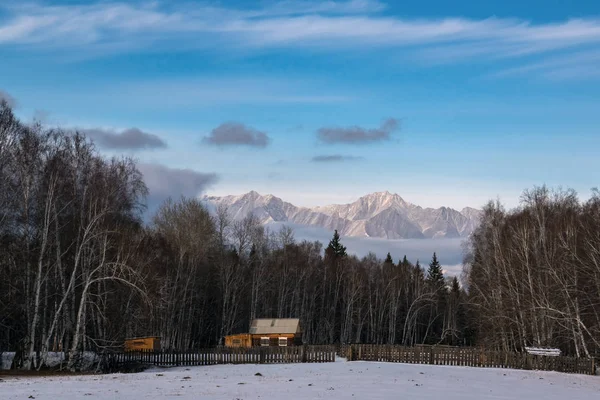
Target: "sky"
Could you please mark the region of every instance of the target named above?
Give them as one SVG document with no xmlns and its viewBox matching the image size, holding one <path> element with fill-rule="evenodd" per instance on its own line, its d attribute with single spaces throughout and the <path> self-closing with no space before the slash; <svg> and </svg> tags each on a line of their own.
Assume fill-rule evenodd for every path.
<svg viewBox="0 0 600 400">
<path fill-rule="evenodd" d="M 389 190 L 422 207 L 478 207 L 497 197 L 509 207 L 517 206 L 522 190 L 541 184 L 574 188 L 584 199 L 597 184 L 600 139 L 600 1 L 519 0 L 467 1 L 424 0 L 399 2 L 370 0 L 328 1 L 295 0 L 273 1 L 139 1 L 57 0 L 25 1 L 0 0 L 0 97 L 8 100 L 21 118 L 87 133 L 105 154 L 135 156 L 151 190 L 151 197 L 240 194 L 251 190 L 273 194 L 301 207 L 350 202 L 367 193 Z"/>
</svg>

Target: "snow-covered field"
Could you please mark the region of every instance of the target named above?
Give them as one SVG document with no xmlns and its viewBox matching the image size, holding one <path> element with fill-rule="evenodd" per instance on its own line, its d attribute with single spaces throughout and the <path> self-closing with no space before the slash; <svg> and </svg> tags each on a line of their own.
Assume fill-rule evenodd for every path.
<svg viewBox="0 0 600 400">
<path fill-rule="evenodd" d="M 309 399 L 439 399 L 449 400 L 488 399 L 520 399 L 569 400 L 600 399 L 600 376 L 571 375 L 552 372 L 537 372 L 510 370 L 366 362 L 338 362 L 322 364 L 241 365 L 227 365 L 149 370 L 143 373 L 39 378 L 16 378 L 0 377 L 0 399 L 5 400 L 34 398 L 38 400 L 49 399 L 140 399 L 144 400 L 173 398 L 186 399 L 261 399 L 286 400 Z"/>
</svg>

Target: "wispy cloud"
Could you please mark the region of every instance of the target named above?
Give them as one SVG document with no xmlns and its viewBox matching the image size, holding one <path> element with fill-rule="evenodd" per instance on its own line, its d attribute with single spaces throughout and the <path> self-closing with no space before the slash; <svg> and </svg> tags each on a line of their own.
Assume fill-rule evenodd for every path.
<svg viewBox="0 0 600 400">
<path fill-rule="evenodd" d="M 132 150 L 155 149 L 166 148 L 167 145 L 165 141 L 156 135 L 144 132 L 137 128 L 131 128 L 119 132 L 112 130 L 96 128 L 94 129 L 75 129 L 93 140 L 99 147 L 112 150 Z"/>
<path fill-rule="evenodd" d="M 549 57 L 541 61 L 529 62 L 519 66 L 508 68 L 491 74 L 487 77 L 498 78 L 502 78 L 535 73 L 536 75 L 546 79 L 557 79 L 561 80 L 584 79 L 594 76 L 600 76 L 600 49 L 592 51 L 580 51 L 566 55 L 562 54 L 558 56 Z"/>
<path fill-rule="evenodd" d="M 0 102 L 6 102 L 6 103 L 10 108 L 14 108 L 17 106 L 17 102 L 15 98 L 5 91 L 4 92 L 1 88 L 0 91 Z"/>
<path fill-rule="evenodd" d="M 317 162 L 321 163 L 326 162 L 324 163 L 331 162 L 337 162 L 360 161 L 365 159 L 363 157 L 355 156 L 341 155 L 335 154 L 337 155 L 322 155 L 316 156 L 311 159 L 312 162 Z"/>
<path fill-rule="evenodd" d="M 318 139 L 322 142 L 328 144 L 361 144 L 377 142 L 389 140 L 391 138 L 391 134 L 399 128 L 399 123 L 396 119 L 388 118 L 379 128 L 371 129 L 356 126 L 350 127 L 326 127 L 320 128 L 317 132 Z"/>
<path fill-rule="evenodd" d="M 261 11 L 254 11 L 255 16 L 276 15 L 283 15 L 306 14 L 318 13 L 333 14 L 352 14 L 375 13 L 383 10 L 388 7 L 382 2 L 371 0 L 330 1 L 303 1 L 285 0 L 270 5 L 270 7 Z"/>
<path fill-rule="evenodd" d="M 600 44 L 600 18 L 574 19 L 544 23 L 534 23 L 524 20 L 500 18 L 475 19 L 463 18 L 435 18 L 407 19 L 378 12 L 386 8 L 382 2 L 363 0 L 349 1 L 290 1 L 274 2 L 262 7 L 238 9 L 191 2 L 174 3 L 163 1 L 146 3 L 138 2 L 99 2 L 91 4 L 66 4 L 53 6 L 33 3 L 24 5 L 0 5 L 4 10 L 0 19 L 0 45 L 43 51 L 61 50 L 99 55 L 119 51 L 143 51 L 148 49 L 177 50 L 183 48 L 209 48 L 215 51 L 228 51 L 234 48 L 250 51 L 254 49 L 315 47 L 338 51 L 349 49 L 381 47 L 398 48 L 403 47 L 434 62 L 463 62 L 467 60 L 506 57 L 517 58 L 533 54 L 546 54 L 558 50 L 571 51 L 585 45 L 595 47 Z"/>
<path fill-rule="evenodd" d="M 205 143 L 218 146 L 246 146 L 264 148 L 269 144 L 270 139 L 266 133 L 257 130 L 253 128 L 237 122 L 228 122 L 220 125 L 212 130 L 209 136 L 203 138 L 202 142 Z"/>
</svg>

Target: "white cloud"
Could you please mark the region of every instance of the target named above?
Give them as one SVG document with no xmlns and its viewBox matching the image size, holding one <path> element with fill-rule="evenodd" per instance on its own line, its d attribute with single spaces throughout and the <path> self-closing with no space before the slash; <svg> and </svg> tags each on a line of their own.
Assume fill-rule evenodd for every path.
<svg viewBox="0 0 600 400">
<path fill-rule="evenodd" d="M 600 18 L 572 19 L 549 23 L 533 23 L 521 20 L 501 18 L 473 19 L 464 18 L 410 19 L 378 14 L 386 6 L 380 2 L 364 0 L 344 1 L 286 1 L 271 3 L 265 7 L 250 9 L 234 9 L 187 2 L 183 3 L 153 2 L 149 3 L 103 2 L 85 5 L 49 5 L 3 6 L 6 15 L 0 22 L 0 44 L 14 45 L 33 50 L 77 52 L 99 55 L 109 52 L 157 49 L 175 50 L 182 48 L 210 48 L 215 51 L 244 50 L 308 46 L 333 50 L 381 47 L 406 49 L 415 55 L 432 62 L 462 62 L 475 59 L 492 59 L 500 57 L 520 57 L 532 54 L 543 54 L 559 50 L 571 51 L 585 45 L 594 47 L 600 45 Z"/>
<path fill-rule="evenodd" d="M 532 62 L 516 67 L 510 68 L 489 75 L 495 78 L 529 74 L 534 72 L 539 76 L 549 79 L 579 79 L 584 78 L 589 75 L 600 75 L 600 50 L 592 51 L 579 51 L 566 56 L 562 54 L 558 56 L 549 57 L 542 61 Z"/>
</svg>

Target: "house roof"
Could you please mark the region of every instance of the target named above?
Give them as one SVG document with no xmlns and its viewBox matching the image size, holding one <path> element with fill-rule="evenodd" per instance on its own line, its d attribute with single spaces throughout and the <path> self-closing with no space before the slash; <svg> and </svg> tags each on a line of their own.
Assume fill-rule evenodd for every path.
<svg viewBox="0 0 600 400">
<path fill-rule="evenodd" d="M 293 334 L 301 332 L 300 327 L 299 319 L 293 319 L 257 319 L 253 320 L 250 330 L 250 334 Z"/>
</svg>

